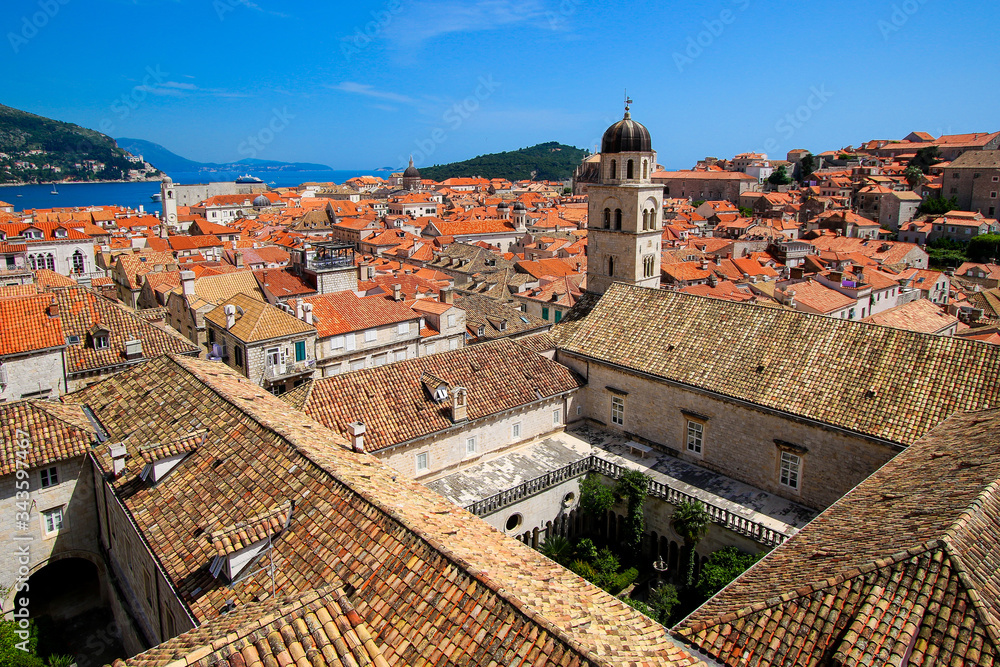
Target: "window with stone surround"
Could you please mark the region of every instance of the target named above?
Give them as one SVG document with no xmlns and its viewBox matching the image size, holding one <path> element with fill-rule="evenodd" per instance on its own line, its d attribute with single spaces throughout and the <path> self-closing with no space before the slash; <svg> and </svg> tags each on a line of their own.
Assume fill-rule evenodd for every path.
<svg viewBox="0 0 1000 667">
<path fill-rule="evenodd" d="M 511 427 L 511 436 L 512 440 L 519 440 L 521 437 L 521 423 L 514 423 Z"/>
<path fill-rule="evenodd" d="M 415 459 L 416 473 L 419 474 L 424 473 L 429 471 L 429 453 L 425 452 L 417 453 Z"/>
<path fill-rule="evenodd" d="M 780 483 L 784 486 L 797 490 L 799 489 L 801 470 L 801 457 L 786 451 L 782 451 L 780 463 Z"/>
<path fill-rule="evenodd" d="M 475 436 L 469 436 L 466 441 L 466 455 L 468 456 L 475 455 L 477 451 L 477 442 Z"/>
<path fill-rule="evenodd" d="M 58 471 L 56 466 L 47 468 L 40 470 L 40 485 L 42 489 L 45 489 L 54 486 L 58 484 Z"/>
<path fill-rule="evenodd" d="M 616 425 L 620 426 L 624 424 L 624 420 L 625 400 L 623 395 L 613 395 L 611 398 L 611 422 Z"/>
<path fill-rule="evenodd" d="M 686 419 L 686 446 L 688 451 L 699 455 L 702 453 L 704 429 L 704 423 L 690 419 Z"/>
<path fill-rule="evenodd" d="M 44 533 L 46 537 L 53 536 L 59 533 L 65 527 L 64 514 L 64 506 L 41 512 L 43 523 Z"/>
</svg>

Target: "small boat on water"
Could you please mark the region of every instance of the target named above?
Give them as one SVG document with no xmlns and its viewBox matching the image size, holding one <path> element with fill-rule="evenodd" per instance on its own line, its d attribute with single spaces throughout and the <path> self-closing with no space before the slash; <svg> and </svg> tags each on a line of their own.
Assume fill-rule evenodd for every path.
<svg viewBox="0 0 1000 667">
<path fill-rule="evenodd" d="M 52 195 L 58 195 L 59 193 L 55 184 L 53 184 L 53 187 L 50 193 Z"/>
<path fill-rule="evenodd" d="M 161 193 L 157 193 L 152 195 L 151 195 L 150 199 L 154 202 L 162 202 L 162 195 Z"/>
<path fill-rule="evenodd" d="M 249 174 L 245 174 L 235 179 L 235 183 L 247 183 L 260 184 L 265 182 L 261 179 L 256 177 Z"/>
</svg>

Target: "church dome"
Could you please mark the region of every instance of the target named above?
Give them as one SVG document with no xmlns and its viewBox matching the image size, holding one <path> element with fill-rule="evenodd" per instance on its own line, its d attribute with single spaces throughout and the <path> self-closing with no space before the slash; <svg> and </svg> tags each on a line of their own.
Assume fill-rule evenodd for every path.
<svg viewBox="0 0 1000 667">
<path fill-rule="evenodd" d="M 526 207 L 525 206 L 522 202 L 519 201 L 514 204 L 513 209 L 515 211 L 526 211 Z"/>
<path fill-rule="evenodd" d="M 404 178 L 420 178 L 420 174 L 418 170 L 414 165 L 413 160 L 411 155 L 409 162 L 409 166 L 404 170 L 403 175 Z"/>
<path fill-rule="evenodd" d="M 601 153 L 646 152 L 652 152 L 651 138 L 647 128 L 641 124 L 631 119 L 630 112 L 626 111 L 623 119 L 609 127 L 603 135 Z"/>
<path fill-rule="evenodd" d="M 273 205 L 269 198 L 262 194 L 255 197 L 251 204 L 255 207 L 265 207 Z"/>
<path fill-rule="evenodd" d="M 506 209 L 509 207 L 508 206 L 505 201 L 501 201 L 498 205 L 497 208 L 500 209 Z"/>
</svg>

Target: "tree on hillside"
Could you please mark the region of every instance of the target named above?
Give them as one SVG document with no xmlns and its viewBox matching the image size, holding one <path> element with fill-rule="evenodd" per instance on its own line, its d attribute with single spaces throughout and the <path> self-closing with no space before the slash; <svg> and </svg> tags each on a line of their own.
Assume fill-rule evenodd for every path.
<svg viewBox="0 0 1000 667">
<path fill-rule="evenodd" d="M 701 501 L 680 502 L 671 519 L 671 527 L 683 540 L 689 551 L 689 559 L 687 577 L 687 585 L 692 586 L 694 582 L 694 572 L 696 555 L 695 548 L 697 544 L 707 533 L 711 520 Z"/>
<path fill-rule="evenodd" d="M 941 162 L 940 152 L 937 146 L 929 146 L 918 150 L 914 158 L 911 159 L 907 166 L 915 166 L 919 168 L 923 174 L 929 173 L 930 167 Z"/>
<path fill-rule="evenodd" d="M 1000 261 L 1000 235 L 996 234 L 986 234 L 972 238 L 969 243 L 966 249 L 966 253 L 972 262 L 983 263 L 995 263 Z"/>
<path fill-rule="evenodd" d="M 941 197 L 925 199 L 918 208 L 918 214 L 937 215 L 943 215 L 958 208 L 957 198 L 953 197 L 946 199 Z"/>
<path fill-rule="evenodd" d="M 908 184 L 913 188 L 920 184 L 925 180 L 924 173 L 917 165 L 912 165 L 907 167 L 904 173 L 904 176 Z"/>
<path fill-rule="evenodd" d="M 783 165 L 774 171 L 768 179 L 768 182 L 773 185 L 777 186 L 790 184 L 792 180 L 787 174 L 785 166 Z"/>
<path fill-rule="evenodd" d="M 800 170 L 799 177 L 799 181 L 802 182 L 806 181 L 808 177 L 812 175 L 815 170 L 815 156 L 810 153 L 802 158 L 799 165 Z"/>
</svg>

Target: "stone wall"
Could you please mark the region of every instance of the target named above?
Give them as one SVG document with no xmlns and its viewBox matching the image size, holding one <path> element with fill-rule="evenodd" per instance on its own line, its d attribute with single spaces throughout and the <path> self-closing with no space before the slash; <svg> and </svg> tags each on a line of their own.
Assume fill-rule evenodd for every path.
<svg viewBox="0 0 1000 667">
<path fill-rule="evenodd" d="M 691 389 L 683 388 L 605 364 L 581 359 L 560 350 L 556 358 L 588 379 L 588 385 L 579 393 L 584 415 L 613 431 L 618 431 L 672 453 L 689 462 L 716 471 L 764 490 L 813 508 L 825 509 L 890 459 L 898 450 L 863 437 Z M 781 451 L 789 451 L 801 458 L 800 482 L 798 490 L 780 483 Z M 686 440 L 688 419 L 703 423 L 703 446 L 700 454 L 689 451 Z M 624 424 L 611 423 L 612 388 L 625 399 Z"/>
<path fill-rule="evenodd" d="M 451 431 L 434 433 L 427 437 L 411 443 L 374 452 L 374 454 L 407 477 L 417 478 L 426 483 L 432 479 L 479 462 L 484 457 L 524 443 L 561 429 L 566 422 L 567 411 L 575 411 L 575 394 L 540 401 L 491 417 L 466 423 Z M 428 453 L 428 469 L 418 474 L 416 467 L 416 456 L 422 453 Z M 467 442 L 470 437 L 476 437 L 476 454 L 467 454 Z M 512 435 L 513 424 L 520 424 L 520 437 L 515 439 Z M 554 410 L 559 410 L 560 421 L 556 425 L 553 415 Z"/>
<path fill-rule="evenodd" d="M 84 456 L 27 470 L 28 482 L 28 498 L 17 496 L 18 491 L 25 491 L 13 473 L 0 478 L 0 542 L 3 546 L 4 555 L 0 560 L 0 589 L 7 591 L 17 582 L 21 566 L 26 565 L 32 574 L 45 566 L 51 559 L 63 556 L 88 554 L 93 561 L 99 558 L 97 518 L 94 503 L 94 491 L 89 462 Z M 54 533 L 47 533 L 43 513 L 61 507 L 64 519 L 63 528 Z M 45 489 L 41 488 L 41 470 L 55 467 L 58 483 Z M 11 611 L 13 603 L 13 596 L 4 595 L 3 612 Z M 20 547 L 27 547 L 28 563 L 20 562 Z M 25 509 L 28 516 L 25 522 L 23 515 Z"/>
<path fill-rule="evenodd" d="M 25 397 L 55 398 L 62 394 L 63 378 L 63 350 L 58 349 L 33 353 L 27 356 L 5 358 L 1 360 L 3 371 L 4 384 L 0 385 L 0 401 L 13 401 Z"/>
</svg>

